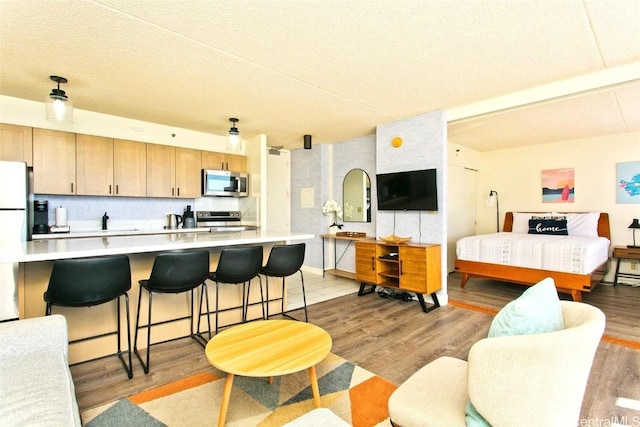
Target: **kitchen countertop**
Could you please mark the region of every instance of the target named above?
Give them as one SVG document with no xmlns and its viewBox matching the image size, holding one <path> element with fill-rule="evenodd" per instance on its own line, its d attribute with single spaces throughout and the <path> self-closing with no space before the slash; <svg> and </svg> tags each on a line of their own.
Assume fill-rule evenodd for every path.
<svg viewBox="0 0 640 427">
<path fill-rule="evenodd" d="M 146 230 L 140 229 L 124 229 L 102 230 L 90 230 L 74 231 L 72 230 L 68 233 L 33 234 L 32 240 L 57 239 L 79 238 L 90 237 L 120 236 L 139 235 L 168 234 L 182 233 L 205 232 L 211 232 L 211 227 L 206 227 L 204 228 L 199 228 L 185 229 L 181 228 L 175 229 Z"/>
<path fill-rule="evenodd" d="M 0 263 L 48 261 L 53 260 L 82 257 L 166 251 L 170 250 L 217 247 L 233 245 L 272 243 L 281 241 L 304 240 L 315 238 L 314 234 L 272 232 L 265 230 L 259 230 L 220 233 L 198 232 L 187 232 L 152 234 L 145 234 L 93 237 L 35 240 L 27 242 L 19 242 L 0 246 Z"/>
</svg>

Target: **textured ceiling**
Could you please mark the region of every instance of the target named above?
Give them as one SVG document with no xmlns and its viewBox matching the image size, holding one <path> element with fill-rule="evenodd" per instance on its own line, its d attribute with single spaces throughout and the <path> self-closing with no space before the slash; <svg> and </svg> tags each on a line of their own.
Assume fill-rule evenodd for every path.
<svg viewBox="0 0 640 427">
<path fill-rule="evenodd" d="M 454 112 L 465 106 L 513 93 L 640 63 L 640 2 L 636 0 L 429 0 L 387 0 L 315 1 L 311 0 L 125 1 L 100 0 L 76 1 L 0 1 L 0 95 L 42 101 L 54 84 L 47 77 L 52 74 L 65 76 L 70 82 L 63 86 L 76 108 L 216 134 L 225 134 L 229 127 L 228 117 L 238 117 L 243 138 L 265 133 L 271 146 L 301 147 L 303 134 L 313 134 L 314 143 L 334 142 L 374 133 L 376 125 L 441 109 Z M 596 82 L 584 94 L 522 106 L 457 117 L 449 126 L 450 141 L 482 151 L 522 145 L 640 130 L 640 67 L 631 68 L 613 89 L 600 90 Z M 554 99 L 557 94 L 551 89 L 543 98 Z"/>
</svg>

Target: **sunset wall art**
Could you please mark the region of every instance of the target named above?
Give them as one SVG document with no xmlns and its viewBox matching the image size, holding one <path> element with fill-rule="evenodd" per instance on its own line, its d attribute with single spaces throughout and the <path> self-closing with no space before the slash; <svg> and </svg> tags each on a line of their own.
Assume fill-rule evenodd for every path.
<svg viewBox="0 0 640 427">
<path fill-rule="evenodd" d="M 560 169 L 542 170 L 542 199 L 543 203 L 573 203 L 575 198 L 574 168 L 564 168 Z"/>
</svg>

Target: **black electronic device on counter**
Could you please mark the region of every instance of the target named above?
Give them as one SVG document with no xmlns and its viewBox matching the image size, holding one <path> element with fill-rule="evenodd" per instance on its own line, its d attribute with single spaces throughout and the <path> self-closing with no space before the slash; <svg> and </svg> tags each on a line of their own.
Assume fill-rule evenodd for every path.
<svg viewBox="0 0 640 427">
<path fill-rule="evenodd" d="M 186 208 L 183 213 L 183 228 L 187 229 L 190 228 L 196 228 L 196 222 L 194 214 L 194 211 L 191 210 L 191 205 L 187 205 Z"/>
<path fill-rule="evenodd" d="M 49 234 L 48 217 L 48 200 L 33 200 L 34 207 L 33 211 L 34 215 L 34 219 L 32 233 L 35 234 Z"/>
</svg>

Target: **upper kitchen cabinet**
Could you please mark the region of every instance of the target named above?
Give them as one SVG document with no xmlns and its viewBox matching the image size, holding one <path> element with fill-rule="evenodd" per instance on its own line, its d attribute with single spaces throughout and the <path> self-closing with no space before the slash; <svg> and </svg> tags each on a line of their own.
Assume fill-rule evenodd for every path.
<svg viewBox="0 0 640 427">
<path fill-rule="evenodd" d="M 103 137 L 77 134 L 76 139 L 77 167 L 77 195 L 113 196 L 146 196 L 146 144 L 140 142 L 121 140 Z"/>
<path fill-rule="evenodd" d="M 195 198 L 200 196 L 201 190 L 200 178 L 201 170 L 201 154 L 199 150 L 152 144 L 147 144 L 147 197 L 168 197 Z"/>
<path fill-rule="evenodd" d="M 32 127 L 27 127 L 0 123 L 0 160 L 9 161 L 22 161 L 26 162 L 28 166 L 33 166 L 32 135 Z"/>
<path fill-rule="evenodd" d="M 155 144 L 148 144 L 147 149 L 147 156 L 146 160 L 147 170 L 146 178 L 147 182 L 147 196 L 152 197 L 175 197 L 175 147 Z"/>
<path fill-rule="evenodd" d="M 143 197 L 147 195 L 147 178 L 146 143 L 124 140 L 114 139 L 114 149 L 113 153 L 114 163 L 114 167 L 113 180 L 115 188 L 115 195 L 120 196 L 136 196 Z"/>
<path fill-rule="evenodd" d="M 246 172 L 247 167 L 246 164 L 246 156 L 230 154 L 218 152 L 206 151 L 202 151 L 202 169 L 227 170 L 237 172 Z"/>
<path fill-rule="evenodd" d="M 35 128 L 33 132 L 33 147 L 34 193 L 43 194 L 58 194 L 65 195 L 76 194 L 76 139 L 74 133 Z"/>
<path fill-rule="evenodd" d="M 176 196 L 184 198 L 197 198 L 201 196 L 201 151 L 199 150 L 176 147 L 175 152 L 176 168 L 175 166 L 176 192 Z"/>
<path fill-rule="evenodd" d="M 109 138 L 89 135 L 76 134 L 76 157 L 77 195 L 87 195 L 108 196 L 114 193 L 113 183 L 114 173 L 114 146 L 113 139 Z"/>
</svg>

